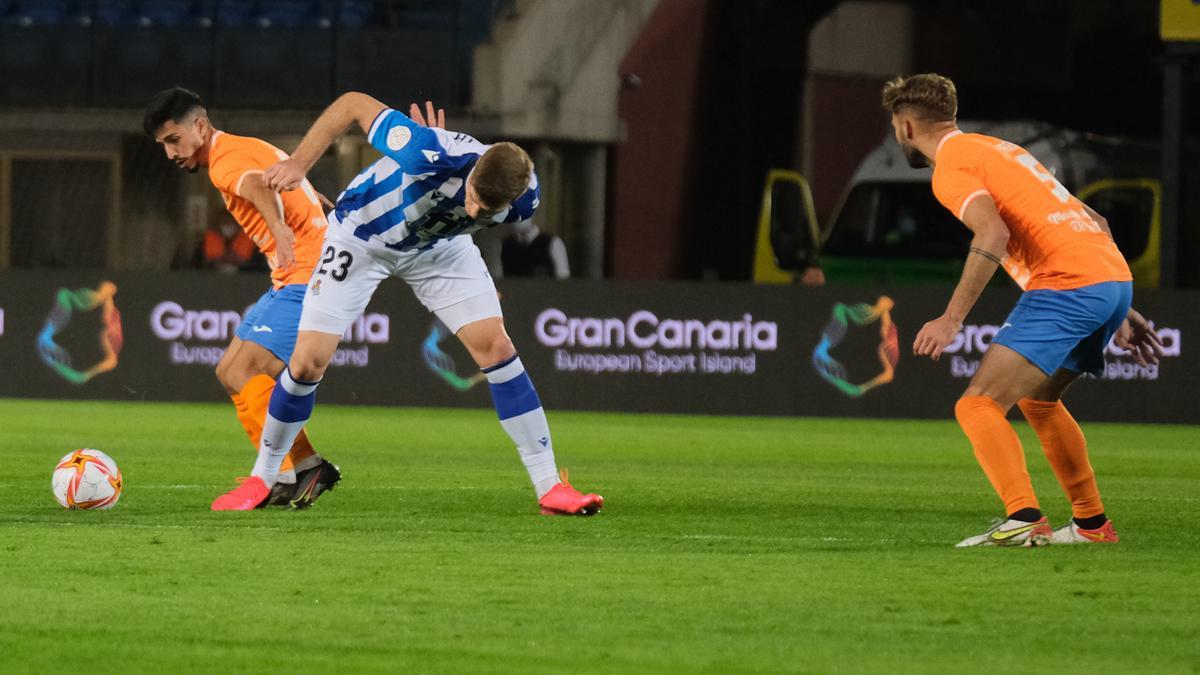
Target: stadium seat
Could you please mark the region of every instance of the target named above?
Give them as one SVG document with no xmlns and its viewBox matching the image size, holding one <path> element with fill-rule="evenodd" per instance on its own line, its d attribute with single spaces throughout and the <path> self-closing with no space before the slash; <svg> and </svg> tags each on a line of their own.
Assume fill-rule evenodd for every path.
<svg viewBox="0 0 1200 675">
<path fill-rule="evenodd" d="M 354 29 L 360 29 L 366 27 L 370 22 L 374 13 L 372 3 L 365 0 L 344 0 L 340 5 L 337 20 L 338 25 L 343 28 Z"/>
<path fill-rule="evenodd" d="M 260 27 L 278 29 L 297 28 L 307 23 L 313 13 L 314 7 L 312 1 L 300 0 L 264 0 L 260 5 L 255 21 Z"/>
<path fill-rule="evenodd" d="M 144 26 L 176 27 L 193 23 L 194 18 L 190 4 L 185 0 L 143 0 L 140 4 L 138 16 L 138 24 Z"/>
<path fill-rule="evenodd" d="M 129 20 L 131 3 L 127 0 L 94 0 L 91 17 L 95 24 L 104 27 L 114 27 L 124 24 Z"/>
<path fill-rule="evenodd" d="M 64 0 L 26 0 L 17 3 L 12 14 L 8 18 L 9 23 L 21 26 L 57 26 L 68 20 L 70 13 L 69 3 Z"/>
<path fill-rule="evenodd" d="M 218 0 L 216 10 L 216 24 L 222 27 L 228 27 L 232 28 L 252 26 L 252 3 L 241 0 Z"/>
</svg>

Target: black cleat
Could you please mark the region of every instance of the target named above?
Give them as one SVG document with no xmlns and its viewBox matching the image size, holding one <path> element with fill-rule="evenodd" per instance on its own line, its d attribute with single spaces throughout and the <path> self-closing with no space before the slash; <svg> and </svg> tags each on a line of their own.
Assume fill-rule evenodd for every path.
<svg viewBox="0 0 1200 675">
<path fill-rule="evenodd" d="M 289 503 L 295 491 L 296 483 L 275 483 L 270 492 L 266 500 L 256 508 L 263 508 L 269 506 L 273 507 L 278 506 L 289 506 Z"/>
<path fill-rule="evenodd" d="M 293 488 L 287 503 L 294 509 L 305 509 L 310 507 L 322 493 L 332 490 L 340 480 L 341 476 L 339 468 L 326 460 L 322 459 L 321 463 L 314 467 L 298 473 L 295 485 L 284 487 Z"/>
</svg>

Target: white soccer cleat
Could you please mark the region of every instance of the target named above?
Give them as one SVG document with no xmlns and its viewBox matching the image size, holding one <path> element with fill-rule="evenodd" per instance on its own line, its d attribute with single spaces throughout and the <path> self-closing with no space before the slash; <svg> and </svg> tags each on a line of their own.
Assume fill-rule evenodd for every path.
<svg viewBox="0 0 1200 675">
<path fill-rule="evenodd" d="M 1072 520 L 1066 525 L 1053 532 L 1051 541 L 1055 544 L 1115 543 L 1119 542 L 1119 537 L 1114 528 L 1111 520 L 1107 520 L 1100 528 L 1092 529 L 1081 528 Z"/>
<path fill-rule="evenodd" d="M 957 544 L 957 548 L 980 546 L 1016 546 L 1031 547 L 1044 546 L 1050 543 L 1054 534 L 1049 525 L 1047 518 L 1044 517 L 1033 523 L 1016 520 L 1006 520 L 998 521 L 984 533 L 965 539 Z"/>
</svg>

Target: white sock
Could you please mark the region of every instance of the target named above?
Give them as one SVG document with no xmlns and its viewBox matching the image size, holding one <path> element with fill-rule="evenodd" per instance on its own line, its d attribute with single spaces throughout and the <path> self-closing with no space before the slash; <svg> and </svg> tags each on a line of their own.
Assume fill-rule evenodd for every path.
<svg viewBox="0 0 1200 675">
<path fill-rule="evenodd" d="M 260 477 L 269 488 L 276 482 L 283 459 L 289 451 L 295 439 L 310 417 L 315 403 L 315 391 L 319 383 L 296 382 L 285 367 L 278 379 L 278 383 L 271 395 L 257 458 L 251 475 Z"/>
<path fill-rule="evenodd" d="M 559 481 L 547 419 L 535 390 L 519 358 L 515 356 L 510 360 L 484 370 L 487 378 L 501 425 L 516 445 L 539 499 Z"/>
</svg>

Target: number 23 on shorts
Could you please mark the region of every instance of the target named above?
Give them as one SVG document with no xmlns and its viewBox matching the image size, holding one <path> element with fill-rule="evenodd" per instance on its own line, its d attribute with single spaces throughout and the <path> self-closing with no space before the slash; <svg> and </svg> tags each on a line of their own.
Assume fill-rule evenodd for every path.
<svg viewBox="0 0 1200 675">
<path fill-rule="evenodd" d="M 328 274 L 334 281 L 341 282 L 346 278 L 349 268 L 353 262 L 353 255 L 348 251 L 344 250 L 338 251 L 334 246 L 330 245 L 325 248 L 323 257 L 317 270 L 317 274 L 322 275 Z M 329 270 L 325 269 L 332 264 Z"/>
</svg>

